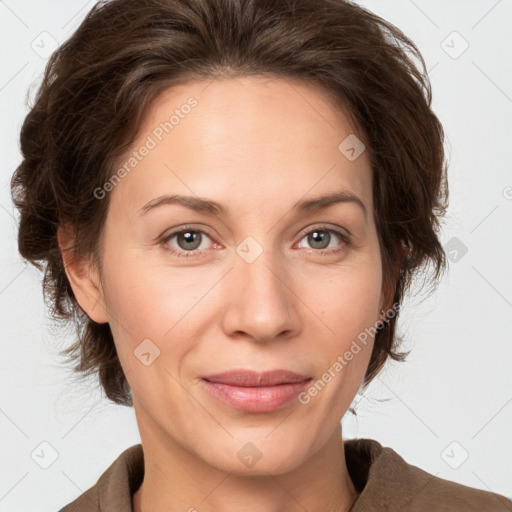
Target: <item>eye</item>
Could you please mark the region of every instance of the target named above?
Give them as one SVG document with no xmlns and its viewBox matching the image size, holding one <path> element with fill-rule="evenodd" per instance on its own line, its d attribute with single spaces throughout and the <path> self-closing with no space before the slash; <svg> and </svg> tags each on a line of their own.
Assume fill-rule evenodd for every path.
<svg viewBox="0 0 512 512">
<path fill-rule="evenodd" d="M 178 257 L 185 257 L 196 256 L 196 250 L 200 253 L 203 250 L 208 248 L 206 240 L 211 240 L 210 236 L 202 230 L 190 228 L 183 228 L 167 235 L 161 240 L 161 244 L 168 250 L 178 255 Z"/>
<path fill-rule="evenodd" d="M 180 229 L 172 232 L 164 236 L 160 242 L 164 249 L 171 252 L 179 257 L 194 257 L 204 255 L 207 253 L 209 239 L 212 243 L 212 238 L 204 230 L 192 228 L 183 227 Z M 341 251 L 351 244 L 350 236 L 336 230 L 322 226 L 317 226 L 304 233 L 300 239 L 298 247 L 303 248 L 301 243 L 304 238 L 310 246 L 310 252 L 321 254 L 333 254 Z M 222 247 L 214 242 L 212 247 L 217 248 Z"/>
<path fill-rule="evenodd" d="M 338 252 L 344 249 L 344 247 L 350 244 L 350 237 L 336 230 L 331 229 L 324 226 L 320 226 L 312 229 L 305 233 L 301 239 L 301 241 L 305 239 L 312 249 L 317 250 L 314 252 L 324 251 L 331 248 L 335 248 L 336 249 L 327 251 L 329 254 Z M 343 242 L 342 247 L 339 247 L 341 241 Z"/>
</svg>

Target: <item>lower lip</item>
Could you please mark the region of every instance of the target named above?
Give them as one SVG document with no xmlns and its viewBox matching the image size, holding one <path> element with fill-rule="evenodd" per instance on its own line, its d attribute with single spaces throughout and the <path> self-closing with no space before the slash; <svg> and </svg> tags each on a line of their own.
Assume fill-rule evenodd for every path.
<svg viewBox="0 0 512 512">
<path fill-rule="evenodd" d="M 207 381 L 203 379 L 202 381 L 207 391 L 222 402 L 237 409 L 249 412 L 270 412 L 283 407 L 295 399 L 298 395 L 309 383 L 311 379 L 295 383 L 291 383 L 261 387 L 247 387 L 235 386 Z"/>
</svg>

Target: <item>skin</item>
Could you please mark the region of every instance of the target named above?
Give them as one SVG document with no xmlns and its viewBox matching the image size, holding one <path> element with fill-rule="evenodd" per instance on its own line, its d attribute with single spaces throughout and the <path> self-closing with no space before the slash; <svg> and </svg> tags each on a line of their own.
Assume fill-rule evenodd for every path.
<svg viewBox="0 0 512 512">
<path fill-rule="evenodd" d="M 329 102 L 324 92 L 308 84 L 253 76 L 184 84 L 165 91 L 152 103 L 131 150 L 139 148 L 155 128 L 192 95 L 199 102 L 114 189 L 102 237 L 101 270 L 87 261 L 74 261 L 66 254 L 67 273 L 79 303 L 93 321 L 110 324 L 121 363 L 131 387 L 145 460 L 144 482 L 134 496 L 134 511 L 259 511 L 346 511 L 358 496 L 347 470 L 340 423 L 362 382 L 370 358 L 373 339 L 305 406 L 296 400 L 278 410 L 264 413 L 244 412 L 221 403 L 204 389 L 200 376 L 238 368 L 258 370 L 286 369 L 309 375 L 316 381 L 350 346 L 359 333 L 378 322 L 380 310 L 391 306 L 382 287 L 381 259 L 372 207 L 372 180 L 368 150 L 351 162 L 337 147 L 350 134 L 357 133 L 346 115 Z M 141 207 L 163 194 L 184 194 L 217 201 L 229 210 L 227 215 L 196 212 L 178 204 L 160 206 L 140 215 Z M 354 202 L 340 202 L 317 212 L 293 213 L 292 206 L 300 200 L 313 198 L 342 189 L 361 198 L 367 213 Z M 191 250 L 177 235 L 162 244 L 161 236 L 184 226 L 205 232 L 192 257 L 178 257 Z M 316 226 L 352 234 L 349 245 L 334 233 L 321 246 L 306 235 Z M 161 354 L 147 367 L 133 353 L 145 338 L 159 348 Z M 264 252 L 250 264 L 235 249 L 249 236 L 256 240 Z M 250 441 L 262 455 L 252 467 L 245 467 L 236 454 Z M 65 249 L 73 235 L 61 228 L 58 241 Z"/>
</svg>

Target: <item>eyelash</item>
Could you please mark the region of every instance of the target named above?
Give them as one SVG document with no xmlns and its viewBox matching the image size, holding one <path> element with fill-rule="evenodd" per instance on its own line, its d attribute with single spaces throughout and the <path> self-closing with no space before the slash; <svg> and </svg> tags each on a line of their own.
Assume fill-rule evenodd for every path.
<svg viewBox="0 0 512 512">
<path fill-rule="evenodd" d="M 205 250 L 199 249 L 189 251 L 179 250 L 172 248 L 168 245 L 169 241 L 175 236 L 185 232 L 192 232 L 204 234 L 213 241 L 213 238 L 205 231 L 201 229 L 197 229 L 191 226 L 189 227 L 185 226 L 164 236 L 160 242 L 164 249 L 180 257 L 193 257 L 200 256 L 205 253 Z M 352 240 L 350 236 L 331 228 L 327 228 L 326 226 L 315 226 L 307 231 L 301 234 L 299 242 L 305 237 L 315 231 L 319 231 L 333 233 L 339 237 L 343 243 L 343 247 L 334 250 L 332 249 L 309 249 L 308 252 L 313 252 L 319 255 L 330 255 L 338 253 L 344 250 L 352 245 Z"/>
</svg>

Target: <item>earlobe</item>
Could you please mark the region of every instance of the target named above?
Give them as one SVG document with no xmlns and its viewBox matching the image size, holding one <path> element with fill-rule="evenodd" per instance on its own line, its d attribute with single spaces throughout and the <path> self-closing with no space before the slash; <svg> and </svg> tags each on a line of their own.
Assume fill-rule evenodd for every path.
<svg viewBox="0 0 512 512">
<path fill-rule="evenodd" d="M 76 299 L 84 312 L 94 321 L 98 323 L 104 323 L 108 322 L 107 312 L 99 273 L 91 258 L 83 259 L 78 259 L 72 249 L 74 238 L 74 234 L 70 228 L 59 227 L 57 235 L 59 247 L 61 252 L 66 274 Z"/>
</svg>

